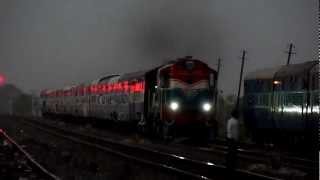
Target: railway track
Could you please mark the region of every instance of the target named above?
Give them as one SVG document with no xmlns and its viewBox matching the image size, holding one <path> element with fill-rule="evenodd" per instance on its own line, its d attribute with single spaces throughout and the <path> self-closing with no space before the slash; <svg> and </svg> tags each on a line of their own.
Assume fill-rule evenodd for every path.
<svg viewBox="0 0 320 180">
<path fill-rule="evenodd" d="M 279 156 L 282 165 L 285 166 L 301 170 L 308 172 L 316 172 L 317 170 L 318 162 L 309 159 L 297 157 L 289 156 L 280 152 L 276 152 L 264 150 L 252 150 L 244 148 L 240 145 L 238 149 L 237 150 L 240 157 L 241 158 L 255 161 L 263 163 L 264 162 L 265 163 L 267 159 L 273 158 L 271 157 L 274 156 Z M 227 153 L 228 147 L 225 145 L 214 145 L 215 150 L 219 150 L 223 153 Z M 213 150 L 206 149 L 208 150 L 202 149 L 202 151 L 206 151 L 209 152 Z"/>
<path fill-rule="evenodd" d="M 276 180 L 277 178 L 254 173 L 247 171 L 237 169 L 232 171 L 221 165 L 214 164 L 213 162 L 207 161 L 202 161 L 181 156 L 178 154 L 169 153 L 160 151 L 139 145 L 125 143 L 87 134 L 81 133 L 67 129 L 28 119 L 28 121 L 24 120 L 21 120 L 23 123 L 55 136 L 98 149 L 133 162 L 157 168 L 157 169 L 171 173 L 177 176 L 189 179 L 229 179 L 234 177 L 242 179 L 272 180 Z"/>
<path fill-rule="evenodd" d="M 1 168 L 0 179 L 4 178 L 5 179 L 24 179 L 26 178 L 32 180 L 32 179 L 43 180 L 59 180 L 59 178 L 47 170 L 43 167 L 24 150 L 22 146 L 21 146 L 12 138 L 4 131 L 0 128 L 0 139 L 4 142 L 0 148 Z"/>
<path fill-rule="evenodd" d="M 264 174 L 274 174 L 278 177 L 287 177 L 294 176 L 298 179 L 318 179 L 318 166 L 316 161 L 312 161 L 307 159 L 303 159 L 291 157 L 281 157 L 279 167 L 272 167 L 272 158 L 278 158 L 279 154 L 272 152 L 266 152 L 251 150 L 245 150 L 238 147 L 237 160 L 238 168 L 251 171 L 260 172 Z M 198 157 L 196 158 L 211 160 L 215 162 L 219 161 L 221 165 L 225 163 L 224 159 L 228 152 L 228 148 L 226 146 L 202 147 L 195 147 L 187 146 L 179 144 L 180 145 L 172 145 L 168 147 L 160 149 L 161 151 L 176 152 L 176 153 L 181 152 L 182 156 L 187 157 Z M 264 169 L 254 169 L 257 167 L 262 167 L 263 165 Z"/>
<path fill-rule="evenodd" d="M 310 159 L 312 159 L 316 157 L 316 154 L 313 153 L 312 156 L 310 153 L 312 152 L 300 152 L 290 151 L 283 149 L 283 147 L 275 147 L 275 145 L 272 145 L 274 149 L 277 148 L 277 149 L 279 152 L 281 151 L 284 158 L 287 159 L 291 159 L 294 161 L 298 161 L 315 162 Z M 265 147 L 268 145 L 265 145 L 253 143 L 240 142 L 239 144 L 238 142 L 239 148 L 243 151 L 247 151 L 253 153 L 264 153 L 265 150 L 269 148 L 270 150 L 270 147 Z M 216 144 L 227 147 L 226 146 L 227 144 L 226 140 L 219 138 L 221 139 L 216 140 Z"/>
</svg>

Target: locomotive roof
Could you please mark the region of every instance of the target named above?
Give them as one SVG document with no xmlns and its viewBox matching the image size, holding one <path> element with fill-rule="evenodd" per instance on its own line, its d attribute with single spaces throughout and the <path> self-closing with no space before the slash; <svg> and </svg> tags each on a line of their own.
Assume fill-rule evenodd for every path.
<svg viewBox="0 0 320 180">
<path fill-rule="evenodd" d="M 95 84 L 106 83 L 110 81 L 115 78 L 118 79 L 115 77 L 119 77 L 119 75 L 115 74 L 110 74 L 112 75 L 107 75 L 95 80 L 90 83 L 91 84 Z"/>
<path fill-rule="evenodd" d="M 258 70 L 255 71 L 247 74 L 245 78 L 245 80 L 263 79 L 273 79 L 274 75 L 281 67 L 280 65 L 279 67 L 267 68 L 262 69 Z"/>
<path fill-rule="evenodd" d="M 276 74 L 275 77 L 279 78 L 284 77 L 290 76 L 293 75 L 297 75 L 308 72 L 313 67 L 318 64 L 319 64 L 319 61 L 310 61 L 306 62 L 297 64 L 291 64 L 287 66 L 283 66 Z"/>
<path fill-rule="evenodd" d="M 247 74 L 245 78 L 245 80 L 263 79 L 267 80 L 268 79 L 273 79 L 274 77 L 281 78 L 289 76 L 296 75 L 309 71 L 312 67 L 319 63 L 318 61 L 310 61 L 306 62 L 297 64 L 284 65 L 276 67 L 270 68 L 266 68 L 258 70 L 255 71 Z"/>
<path fill-rule="evenodd" d="M 65 90 L 63 91 L 67 90 L 71 90 L 71 89 L 76 87 L 76 85 L 71 85 L 73 86 L 66 86 L 59 90 Z"/>
</svg>

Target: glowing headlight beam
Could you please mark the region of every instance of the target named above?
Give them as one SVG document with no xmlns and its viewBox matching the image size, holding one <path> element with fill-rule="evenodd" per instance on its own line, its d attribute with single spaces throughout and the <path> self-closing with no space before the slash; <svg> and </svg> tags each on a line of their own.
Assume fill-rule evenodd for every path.
<svg viewBox="0 0 320 180">
<path fill-rule="evenodd" d="M 202 109 L 207 112 L 211 110 L 212 106 L 210 103 L 205 103 L 202 105 Z"/>
<path fill-rule="evenodd" d="M 171 102 L 169 106 L 171 110 L 175 111 L 178 110 L 179 106 L 178 102 L 172 101 L 174 102 Z"/>
</svg>

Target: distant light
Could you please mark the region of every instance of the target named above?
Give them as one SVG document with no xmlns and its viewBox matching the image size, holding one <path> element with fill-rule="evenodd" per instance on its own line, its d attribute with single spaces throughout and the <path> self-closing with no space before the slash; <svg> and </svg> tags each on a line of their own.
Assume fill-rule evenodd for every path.
<svg viewBox="0 0 320 180">
<path fill-rule="evenodd" d="M 157 87 L 159 86 L 155 86 L 155 89 L 159 88 Z"/>
<path fill-rule="evenodd" d="M 4 75 L 0 74 L 0 86 L 2 86 L 6 83 L 6 79 Z"/>
<path fill-rule="evenodd" d="M 273 84 L 277 85 L 282 83 L 280 82 L 282 81 L 278 81 L 277 80 L 273 81 Z"/>
</svg>

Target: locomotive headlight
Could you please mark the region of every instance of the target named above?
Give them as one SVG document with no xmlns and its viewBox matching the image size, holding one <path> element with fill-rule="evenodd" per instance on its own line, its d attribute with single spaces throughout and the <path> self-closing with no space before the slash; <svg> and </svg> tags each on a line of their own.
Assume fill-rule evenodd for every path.
<svg viewBox="0 0 320 180">
<path fill-rule="evenodd" d="M 174 101 L 172 101 L 169 106 L 172 111 L 174 111 L 178 110 L 179 106 L 178 102 Z"/>
<path fill-rule="evenodd" d="M 207 112 L 211 110 L 212 106 L 210 103 L 203 103 L 202 107 L 203 111 Z"/>
</svg>

